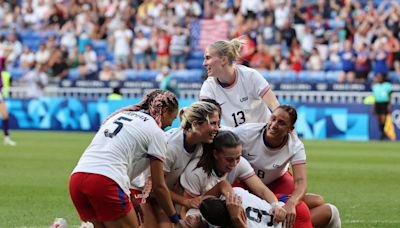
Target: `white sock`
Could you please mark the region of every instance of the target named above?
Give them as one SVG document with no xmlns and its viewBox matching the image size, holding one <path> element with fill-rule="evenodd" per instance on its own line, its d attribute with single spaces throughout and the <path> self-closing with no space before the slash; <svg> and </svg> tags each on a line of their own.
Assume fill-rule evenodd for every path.
<svg viewBox="0 0 400 228">
<path fill-rule="evenodd" d="M 332 204 L 326 204 L 330 207 L 331 211 L 331 218 L 329 222 L 325 227 L 328 228 L 341 228 L 341 221 L 339 212 L 336 206 Z"/>
</svg>

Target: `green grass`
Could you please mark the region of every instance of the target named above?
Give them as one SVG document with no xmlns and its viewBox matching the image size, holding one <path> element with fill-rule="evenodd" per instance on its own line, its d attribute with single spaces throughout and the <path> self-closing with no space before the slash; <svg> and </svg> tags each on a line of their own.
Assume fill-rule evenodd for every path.
<svg viewBox="0 0 400 228">
<path fill-rule="evenodd" d="M 48 227 L 56 217 L 66 218 L 71 227 L 75 227 L 80 223 L 68 193 L 68 178 L 81 154 L 90 142 L 95 133 L 76 133 L 33 131 L 13 131 L 12 138 L 18 142 L 17 147 L 7 147 L 0 144 L 0 227 Z M 343 227 L 400 227 L 400 200 L 399 196 L 400 186 L 400 143 L 382 142 L 350 142 L 327 140 L 321 141 L 305 141 L 308 159 L 308 170 L 309 192 L 317 193 L 324 196 L 325 200 L 334 203 L 340 209 Z"/>
</svg>

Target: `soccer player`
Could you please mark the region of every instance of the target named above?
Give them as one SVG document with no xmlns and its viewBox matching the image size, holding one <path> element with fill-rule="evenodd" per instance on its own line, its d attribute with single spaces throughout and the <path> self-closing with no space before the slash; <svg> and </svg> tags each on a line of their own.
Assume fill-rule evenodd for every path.
<svg viewBox="0 0 400 228">
<path fill-rule="evenodd" d="M 311 217 L 314 227 L 321 227 L 326 225 L 329 227 L 340 227 L 340 220 L 337 208 L 333 205 L 325 204 L 321 196 L 310 194 L 306 194 L 307 186 L 306 163 L 305 147 L 294 131 L 294 125 L 297 119 L 297 112 L 291 105 L 282 105 L 274 110 L 267 124 L 263 123 L 247 123 L 233 130 L 238 135 L 243 146 L 242 156 L 246 158 L 255 170 L 257 175 L 262 181 L 266 185 L 276 194 L 286 194 L 290 196 L 285 206 L 290 218 L 289 225 L 296 216 L 295 206 L 304 199 L 310 209 Z M 288 171 L 291 165 L 293 174 Z"/>
<path fill-rule="evenodd" d="M 0 112 L 2 120 L 2 125 L 4 137 L 4 145 L 6 145 L 15 146 L 16 144 L 17 143 L 10 139 L 9 132 L 9 122 L 8 113 L 5 100 L 5 97 L 3 93 L 3 86 L 6 86 L 10 84 L 10 77 L 9 73 L 5 71 L 5 67 L 4 66 L 5 60 L 4 58 L 0 58 Z"/>
<path fill-rule="evenodd" d="M 214 99 L 222 106 L 222 116 L 223 124 L 230 127 L 236 127 L 243 123 L 262 122 L 266 122 L 270 113 L 269 109 L 273 110 L 280 105 L 269 84 L 260 73 L 253 69 L 245 66 L 233 63 L 240 57 L 240 46 L 245 43 L 245 40 L 239 39 L 233 39 L 230 41 L 217 41 L 206 48 L 205 52 L 203 65 L 207 70 L 208 77 L 201 87 L 200 95 L 200 99 L 205 99 L 209 98 Z"/>
<path fill-rule="evenodd" d="M 160 205 L 173 223 L 178 223 L 180 219 L 173 205 L 169 191 L 164 178 L 163 165 L 167 148 L 167 143 L 162 129 L 171 125 L 178 112 L 178 101 L 175 95 L 167 91 L 155 90 L 147 95 L 142 102 L 136 105 L 129 107 L 130 111 L 121 111 L 104 122 L 90 144 L 81 157 L 70 178 L 70 195 L 82 221 L 89 221 L 96 227 L 139 227 L 138 219 L 132 207 L 132 203 L 129 198 L 130 193 L 129 189 L 131 181 L 150 166 L 153 191 Z"/>
<path fill-rule="evenodd" d="M 191 104 L 190 106 L 182 110 L 179 115 L 181 120 L 180 127 L 166 132 L 167 136 L 167 151 L 164 166 L 165 179 L 170 191 L 171 196 L 174 203 L 190 208 L 198 208 L 201 198 L 186 198 L 182 196 L 182 190 L 179 185 L 179 178 L 188 164 L 194 157 L 199 156 L 203 153 L 203 143 L 211 143 L 218 132 L 219 124 L 219 108 L 212 103 L 200 101 Z M 166 214 L 161 211 L 157 202 L 150 196 L 145 205 L 143 205 L 145 218 L 150 217 L 154 219 L 146 219 L 144 223 L 146 227 L 172 227 Z M 156 222 L 158 224 L 148 224 L 150 223 Z"/>
<path fill-rule="evenodd" d="M 195 197 L 203 195 L 221 181 L 226 180 L 231 183 L 237 179 L 241 180 L 246 183 L 253 192 L 260 197 L 273 205 L 272 212 L 274 214 L 276 223 L 282 222 L 285 218 L 286 212 L 278 203 L 278 201 L 274 194 L 265 186 L 255 174 L 253 169 L 247 161 L 241 155 L 242 146 L 241 146 L 239 138 L 231 131 L 220 131 L 212 143 L 204 152 L 201 158 L 197 158 L 189 163 L 180 179 L 182 187 L 185 189 L 184 195 L 188 197 Z M 195 210 L 190 210 L 189 214 L 195 213 Z"/>
</svg>

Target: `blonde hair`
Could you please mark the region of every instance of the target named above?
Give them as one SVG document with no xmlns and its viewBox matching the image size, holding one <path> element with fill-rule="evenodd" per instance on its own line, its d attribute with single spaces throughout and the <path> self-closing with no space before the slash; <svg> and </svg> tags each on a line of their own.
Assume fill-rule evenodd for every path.
<svg viewBox="0 0 400 228">
<path fill-rule="evenodd" d="M 227 40 L 223 40 L 217 41 L 210 45 L 209 47 L 216 51 L 217 55 L 221 57 L 226 56 L 231 64 L 237 60 L 240 56 L 240 50 L 241 46 L 247 43 L 247 40 L 244 38 L 235 38 L 229 41 Z"/>
<path fill-rule="evenodd" d="M 192 124 L 195 121 L 202 123 L 206 121 L 209 122 L 210 120 L 210 116 L 216 111 L 217 111 L 219 115 L 219 110 L 217 106 L 211 103 L 202 101 L 198 101 L 191 104 L 190 106 L 180 110 L 179 115 L 181 123 L 180 122 L 180 127 L 185 130 L 194 130 Z"/>
</svg>

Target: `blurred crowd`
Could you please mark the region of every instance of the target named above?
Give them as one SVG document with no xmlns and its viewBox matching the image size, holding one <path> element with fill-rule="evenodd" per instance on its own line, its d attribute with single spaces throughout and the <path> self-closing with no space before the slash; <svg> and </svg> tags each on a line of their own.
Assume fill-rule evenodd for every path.
<svg viewBox="0 0 400 228">
<path fill-rule="evenodd" d="M 386 75 L 390 71 L 400 72 L 400 3 L 395 0 L 374 1 L 370 0 L 211 0 L 172 0 L 32 0 L 8 1 L 0 0 L 0 57 L 4 59 L 8 69 L 19 68 L 46 75 L 50 78 L 67 79 L 71 69 L 78 70 L 81 79 L 125 80 L 124 69 L 157 70 L 168 67 L 174 70 L 185 69 L 190 52 L 195 49 L 190 31 L 193 20 L 203 19 L 226 20 L 229 25 L 228 39 L 244 35 L 249 40 L 242 50 L 242 57 L 238 63 L 261 69 L 288 71 L 341 71 L 339 82 L 366 82 L 370 73 Z"/>
</svg>

